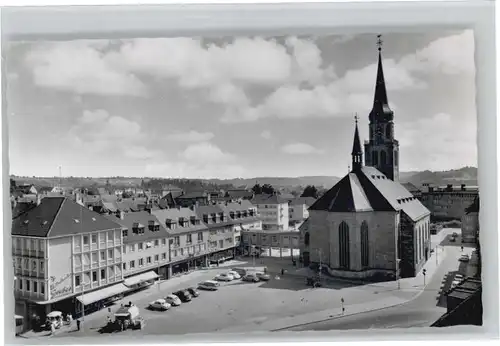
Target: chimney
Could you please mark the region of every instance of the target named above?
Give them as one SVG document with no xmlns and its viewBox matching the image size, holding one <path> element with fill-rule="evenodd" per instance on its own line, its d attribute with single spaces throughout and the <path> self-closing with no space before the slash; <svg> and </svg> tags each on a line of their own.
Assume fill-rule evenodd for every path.
<svg viewBox="0 0 500 346">
<path fill-rule="evenodd" d="M 449 192 L 451 192 L 453 189 L 453 185 L 451 184 L 447 184 L 446 190 Z"/>
<path fill-rule="evenodd" d="M 124 213 L 125 215 L 124 211 L 119 211 L 119 218 L 122 220 L 124 220 Z"/>
<path fill-rule="evenodd" d="M 465 191 L 466 189 L 466 184 L 461 184 L 461 191 Z"/>
</svg>

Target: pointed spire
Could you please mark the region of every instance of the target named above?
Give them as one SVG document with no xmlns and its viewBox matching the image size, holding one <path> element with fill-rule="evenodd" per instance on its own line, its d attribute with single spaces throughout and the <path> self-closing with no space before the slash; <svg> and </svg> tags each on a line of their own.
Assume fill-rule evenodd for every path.
<svg viewBox="0 0 500 346">
<path fill-rule="evenodd" d="M 383 69 L 381 51 L 383 42 L 381 38 L 381 35 L 377 35 L 378 57 L 378 64 L 376 82 L 374 97 L 373 107 L 370 113 L 370 119 L 371 121 L 383 118 L 387 120 L 392 120 L 393 116 L 393 113 L 389 107 L 386 87 Z"/>
<path fill-rule="evenodd" d="M 353 171 L 360 169 L 362 166 L 362 157 L 363 153 L 361 148 L 361 144 L 359 135 L 358 124 L 358 117 L 356 113 L 355 118 L 355 129 L 353 145 L 352 154 L 351 152 L 352 158 L 352 167 Z"/>
</svg>

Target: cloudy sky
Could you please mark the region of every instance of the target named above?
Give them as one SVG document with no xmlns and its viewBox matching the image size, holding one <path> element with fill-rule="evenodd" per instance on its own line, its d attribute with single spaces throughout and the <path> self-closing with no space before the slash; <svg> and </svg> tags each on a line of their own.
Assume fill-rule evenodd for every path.
<svg viewBox="0 0 500 346">
<path fill-rule="evenodd" d="M 362 140 L 368 136 L 368 114 L 372 106 L 377 62 L 376 33 L 356 36 L 288 37 L 246 37 L 213 39 L 193 38 L 128 39 L 120 40 L 83 40 L 63 42 L 18 42 L 9 44 L 6 52 L 8 118 L 11 174 L 20 175 L 55 176 L 61 164 L 63 175 L 88 176 L 218 177 L 222 178 L 268 176 L 345 175 L 350 163 L 355 112 L 359 115 Z M 390 105 L 395 113 L 395 134 L 400 143 L 401 170 L 444 170 L 477 164 L 474 49 L 473 31 L 384 34 L 383 58 Z"/>
</svg>

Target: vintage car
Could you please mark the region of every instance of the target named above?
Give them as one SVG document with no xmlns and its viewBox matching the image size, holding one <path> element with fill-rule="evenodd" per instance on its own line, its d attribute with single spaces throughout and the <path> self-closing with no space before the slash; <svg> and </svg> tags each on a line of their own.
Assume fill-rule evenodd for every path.
<svg viewBox="0 0 500 346">
<path fill-rule="evenodd" d="M 172 306 L 168 303 L 167 303 L 165 299 L 157 299 L 149 304 L 149 306 L 148 306 L 150 310 L 163 311 L 169 310 L 168 309 Z"/>
<path fill-rule="evenodd" d="M 63 316 L 62 312 L 58 311 L 51 311 L 47 316 L 45 327 L 49 331 L 53 325 L 55 329 L 59 329 L 62 326 L 63 322 Z"/>
<path fill-rule="evenodd" d="M 170 304 L 172 306 L 180 306 L 182 302 L 180 299 L 180 298 L 173 294 L 171 294 L 165 297 L 166 302 Z"/>
<path fill-rule="evenodd" d="M 114 315 L 116 321 L 112 322 L 113 321 L 107 322 L 110 324 L 110 328 L 115 329 L 119 331 L 123 331 L 127 329 L 143 329 L 145 325 L 145 321 L 140 315 L 139 308 L 133 304 L 129 304 L 120 307 Z"/>
</svg>

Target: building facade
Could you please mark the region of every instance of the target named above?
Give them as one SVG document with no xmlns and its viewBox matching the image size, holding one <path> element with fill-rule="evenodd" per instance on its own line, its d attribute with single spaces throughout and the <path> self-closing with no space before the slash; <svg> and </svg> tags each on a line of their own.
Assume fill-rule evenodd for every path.
<svg viewBox="0 0 500 346">
<path fill-rule="evenodd" d="M 258 194 L 251 201 L 252 204 L 256 206 L 262 221 L 262 230 L 279 231 L 287 231 L 289 228 L 289 205 L 288 201 L 275 194 L 274 195 Z"/>
<path fill-rule="evenodd" d="M 465 209 L 472 204 L 475 199 L 479 194 L 479 190 L 477 186 L 468 186 L 464 184 L 457 186 L 449 185 L 436 187 L 426 183 L 424 191 L 421 194 L 421 201 L 431 212 L 432 220 L 460 220 L 462 217 Z"/>
<path fill-rule="evenodd" d="M 479 238 L 479 196 L 477 196 L 474 201 L 470 206 L 466 208 L 462 217 L 461 224 L 461 228 L 462 242 L 467 243 L 477 243 Z"/>
<path fill-rule="evenodd" d="M 417 198 L 398 182 L 399 174 L 398 164 L 399 152 L 398 142 L 394 137 L 393 112 L 389 109 L 383 73 L 381 52 L 379 47 L 378 67 L 373 108 L 369 117 L 369 130 L 370 140 L 365 143 L 366 159 L 366 166 L 363 165 L 363 157 L 356 116 L 356 122 L 352 153 L 352 170 L 309 208 L 309 217 L 301 231 L 303 233 L 302 258 L 305 264 L 321 264 L 327 267 L 330 274 L 337 277 L 389 280 L 398 277 L 411 277 L 418 273 L 430 255 L 430 213 Z"/>
<path fill-rule="evenodd" d="M 316 199 L 312 197 L 300 197 L 289 200 L 289 223 L 290 227 L 294 228 L 298 228 L 309 216 L 308 208 L 313 205 Z"/>
<path fill-rule="evenodd" d="M 79 313 L 84 305 L 86 309 L 93 309 L 92 304 L 108 298 L 105 293 L 96 296 L 100 298 L 86 304 L 80 302 L 86 294 L 92 292 L 99 292 L 113 284 L 123 281 L 122 262 L 122 243 L 121 226 L 95 213 L 64 197 L 44 198 L 39 205 L 13 219 L 12 234 L 12 254 L 14 262 L 16 314 L 27 317 L 25 325 L 29 326 L 33 315 L 43 318 L 49 311 L 57 309 L 63 312 Z"/>
</svg>

